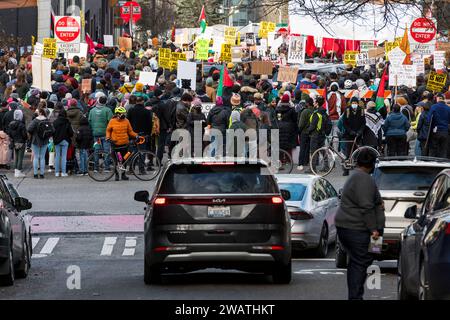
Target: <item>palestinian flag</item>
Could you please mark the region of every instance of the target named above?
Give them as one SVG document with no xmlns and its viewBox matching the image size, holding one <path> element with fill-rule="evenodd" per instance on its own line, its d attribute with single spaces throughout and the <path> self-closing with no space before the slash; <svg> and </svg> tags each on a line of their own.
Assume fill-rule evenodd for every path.
<svg viewBox="0 0 450 320">
<path fill-rule="evenodd" d="M 205 33 L 206 27 L 207 25 L 206 20 L 206 16 L 204 4 L 202 7 L 201 14 L 199 18 L 200 27 L 201 29 L 201 33 Z"/>
<path fill-rule="evenodd" d="M 388 80 L 387 68 L 388 70 L 388 65 L 387 65 L 384 70 L 377 89 L 376 104 L 376 111 L 379 111 L 383 106 L 384 108 L 385 92 L 385 85 L 387 78 Z"/>
<path fill-rule="evenodd" d="M 233 82 L 229 76 L 228 70 L 224 64 L 221 73 L 219 83 L 217 91 L 217 95 L 218 97 L 222 97 L 223 93 L 223 88 L 226 87 L 232 87 L 234 83 Z"/>
</svg>

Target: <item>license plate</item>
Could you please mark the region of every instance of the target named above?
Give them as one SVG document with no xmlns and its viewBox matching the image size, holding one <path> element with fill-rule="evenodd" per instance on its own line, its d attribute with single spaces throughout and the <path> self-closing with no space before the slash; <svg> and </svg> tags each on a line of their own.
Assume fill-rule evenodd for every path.
<svg viewBox="0 0 450 320">
<path fill-rule="evenodd" d="M 220 218 L 229 217 L 231 216 L 231 212 L 230 207 L 226 206 L 217 206 L 213 207 L 208 207 L 208 217 L 211 218 Z"/>
</svg>

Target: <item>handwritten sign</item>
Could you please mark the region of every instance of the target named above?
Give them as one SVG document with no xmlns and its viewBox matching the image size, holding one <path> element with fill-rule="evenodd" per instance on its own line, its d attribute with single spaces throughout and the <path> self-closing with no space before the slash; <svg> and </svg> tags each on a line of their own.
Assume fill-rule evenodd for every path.
<svg viewBox="0 0 450 320">
<path fill-rule="evenodd" d="M 170 68 L 171 52 L 172 51 L 168 48 L 161 48 L 159 49 L 158 60 L 159 66 L 163 68 L 168 69 Z"/>
<path fill-rule="evenodd" d="M 221 47 L 221 52 L 220 59 L 224 62 L 231 62 L 232 60 L 231 45 L 227 43 L 223 43 Z"/>
<path fill-rule="evenodd" d="M 344 63 L 347 64 L 352 65 L 354 68 L 357 64 L 357 55 L 360 53 L 357 51 L 345 51 L 344 54 Z"/>
<path fill-rule="evenodd" d="M 172 52 L 171 55 L 169 70 L 176 70 L 178 66 L 178 62 L 179 60 L 186 61 L 186 54 L 182 52 Z"/>
<path fill-rule="evenodd" d="M 287 82 L 295 84 L 297 83 L 298 71 L 299 70 L 298 68 L 286 67 L 279 67 L 277 81 L 280 82 Z"/>
<path fill-rule="evenodd" d="M 229 44 L 234 46 L 236 42 L 237 31 L 235 27 L 226 27 L 224 31 L 224 34 L 225 42 Z"/>
<path fill-rule="evenodd" d="M 447 78 L 447 74 L 439 74 L 435 72 L 430 72 L 427 84 L 427 90 L 429 90 L 435 92 L 440 92 L 444 86 L 446 82 Z"/>
<path fill-rule="evenodd" d="M 199 60 L 208 60 L 208 55 L 210 39 L 198 39 L 197 43 L 196 44 L 196 59 Z"/>
<path fill-rule="evenodd" d="M 55 59 L 56 59 L 57 55 L 57 48 L 56 39 L 52 38 L 44 38 L 43 41 L 43 48 L 42 55 L 44 58 Z"/>
</svg>

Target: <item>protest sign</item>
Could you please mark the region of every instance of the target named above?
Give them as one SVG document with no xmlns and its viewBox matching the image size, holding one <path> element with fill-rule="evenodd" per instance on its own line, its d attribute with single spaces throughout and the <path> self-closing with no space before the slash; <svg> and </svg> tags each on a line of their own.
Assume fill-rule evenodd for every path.
<svg viewBox="0 0 450 320">
<path fill-rule="evenodd" d="M 416 85 L 416 66 L 414 65 L 401 65 L 396 68 L 389 68 L 389 85 L 392 86 L 401 86 L 403 85 L 409 87 L 415 87 Z"/>
<path fill-rule="evenodd" d="M 306 37 L 302 36 L 291 36 L 289 40 L 288 63 L 295 64 L 303 64 L 305 61 L 305 53 Z"/>
<path fill-rule="evenodd" d="M 232 50 L 232 62 L 234 63 L 238 63 L 242 62 L 242 49 L 239 47 L 233 47 Z"/>
<path fill-rule="evenodd" d="M 423 55 L 430 55 L 434 52 L 436 44 L 437 19 L 433 18 L 420 17 L 416 19 L 412 22 L 410 26 L 408 35 L 410 44 L 410 52 Z"/>
<path fill-rule="evenodd" d="M 231 45 L 227 43 L 223 43 L 221 47 L 220 61 L 221 60 L 224 62 L 230 62 L 232 61 L 231 46 Z"/>
<path fill-rule="evenodd" d="M 404 60 L 406 56 L 406 54 L 403 50 L 398 47 L 393 48 L 388 54 L 388 58 L 390 62 L 391 69 L 394 68 L 398 68 L 402 65 Z"/>
<path fill-rule="evenodd" d="M 369 58 L 369 56 L 368 52 L 365 52 L 358 54 L 356 58 L 356 65 L 359 66 L 372 65 L 376 63 L 376 59 L 374 58 Z"/>
<path fill-rule="evenodd" d="M 417 55 L 413 54 L 415 55 L 411 55 L 411 60 L 414 66 L 415 64 L 416 68 L 416 74 L 418 75 L 423 74 L 425 73 L 424 58 L 422 55 Z"/>
<path fill-rule="evenodd" d="M 435 70 L 440 70 L 445 69 L 446 55 L 445 51 L 435 51 L 434 54 L 434 66 Z"/>
<path fill-rule="evenodd" d="M 383 47 L 375 47 L 377 48 L 370 49 L 368 50 L 368 54 L 369 58 L 374 58 L 376 59 L 384 57 L 385 53 L 385 48 Z"/>
<path fill-rule="evenodd" d="M 123 51 L 131 51 L 132 49 L 132 40 L 131 38 L 123 37 L 119 37 L 119 48 Z"/>
<path fill-rule="evenodd" d="M 189 60 L 193 60 L 194 58 L 194 51 L 185 51 L 186 58 L 189 62 Z"/>
<path fill-rule="evenodd" d="M 272 75 L 273 70 L 273 66 L 272 62 L 268 61 L 253 61 L 251 64 L 252 74 L 255 75 Z"/>
<path fill-rule="evenodd" d="M 198 39 L 196 45 L 196 59 L 199 60 L 208 60 L 208 55 L 210 39 Z"/>
<path fill-rule="evenodd" d="M 235 27 L 226 27 L 224 31 L 224 34 L 225 42 L 233 46 L 236 44 L 236 32 L 237 32 Z"/>
<path fill-rule="evenodd" d="M 181 61 L 181 59 L 178 63 L 177 75 L 177 79 L 176 81 L 177 87 L 184 89 L 192 90 L 195 91 L 196 89 L 196 64 L 195 62 L 191 62 Z"/>
<path fill-rule="evenodd" d="M 141 71 L 139 74 L 139 78 L 138 82 L 144 85 L 153 86 L 154 86 L 156 82 L 157 74 L 156 72 L 149 72 Z"/>
<path fill-rule="evenodd" d="M 82 79 L 82 83 L 81 88 L 83 94 L 90 93 L 92 92 L 92 79 Z"/>
<path fill-rule="evenodd" d="M 186 57 L 185 53 L 181 52 L 172 52 L 171 55 L 169 70 L 176 70 L 178 65 L 178 62 L 179 60 L 186 61 Z"/>
<path fill-rule="evenodd" d="M 37 88 L 44 91 L 52 92 L 51 80 L 51 76 L 52 70 L 51 71 L 52 64 L 52 60 L 50 59 L 36 56 L 32 56 L 32 68 L 33 82 L 32 87 Z"/>
<path fill-rule="evenodd" d="M 447 75 L 445 74 L 439 74 L 433 71 L 431 72 L 430 72 L 428 80 L 426 89 L 430 91 L 436 92 L 440 92 L 443 88 L 446 83 Z"/>
<path fill-rule="evenodd" d="M 34 45 L 34 49 L 33 54 L 34 56 L 38 56 L 38 57 L 42 56 L 43 52 L 44 45 L 38 42 Z"/>
<path fill-rule="evenodd" d="M 241 44 L 241 33 L 239 32 L 237 32 L 236 43 L 237 46 L 240 46 Z"/>
<path fill-rule="evenodd" d="M 159 66 L 163 68 L 168 69 L 170 68 L 171 50 L 168 48 L 159 48 L 158 61 Z"/>
<path fill-rule="evenodd" d="M 276 54 L 278 53 L 278 49 L 283 43 L 283 37 L 279 37 L 273 41 L 271 48 L 271 54 Z"/>
<path fill-rule="evenodd" d="M 279 67 L 277 79 L 278 82 L 287 82 L 295 84 L 297 83 L 298 71 L 299 70 L 298 68 L 290 67 Z"/>
<path fill-rule="evenodd" d="M 113 35 L 104 35 L 104 46 L 107 47 L 114 47 L 114 42 Z"/>
<path fill-rule="evenodd" d="M 374 41 L 370 40 L 371 41 L 360 41 L 360 51 L 361 53 L 365 53 L 369 51 L 371 49 L 375 47 Z"/>
<path fill-rule="evenodd" d="M 207 118 L 210 111 L 215 105 L 215 103 L 202 103 L 202 112 L 205 116 Z"/>
<path fill-rule="evenodd" d="M 88 46 L 89 45 L 85 43 L 81 43 L 80 46 L 79 51 L 75 53 L 68 53 L 67 57 L 69 58 L 67 59 L 72 59 L 76 56 L 80 57 L 87 58 Z"/>
<path fill-rule="evenodd" d="M 388 56 L 389 52 L 393 50 L 394 48 L 399 47 L 402 39 L 402 37 L 398 37 L 400 38 L 396 38 L 393 42 L 386 41 L 384 44 L 385 48 L 385 51 L 386 59 L 388 59 Z"/>
<path fill-rule="evenodd" d="M 246 33 L 245 36 L 245 41 L 248 46 L 251 46 L 255 44 L 255 40 L 254 35 L 253 33 Z"/>
<path fill-rule="evenodd" d="M 352 65 L 353 67 L 357 65 L 357 55 L 360 53 L 357 51 L 345 51 L 344 54 L 344 59 L 343 59 L 345 64 Z"/>
<path fill-rule="evenodd" d="M 57 50 L 56 39 L 52 38 L 44 38 L 43 41 L 43 48 L 42 57 L 51 59 L 55 59 L 57 56 Z"/>
<path fill-rule="evenodd" d="M 175 32 L 175 39 L 174 43 L 181 46 L 182 45 L 186 43 L 189 43 L 189 29 L 185 28 L 180 28 L 182 29 L 176 29 Z"/>
<path fill-rule="evenodd" d="M 220 53 L 221 51 L 222 44 L 226 41 L 225 40 L 223 37 L 214 37 L 213 40 L 213 44 L 212 49 L 215 53 L 216 52 Z"/>
<path fill-rule="evenodd" d="M 266 21 L 261 21 L 259 25 L 258 36 L 258 37 L 262 39 L 263 38 L 267 38 L 268 36 L 268 22 Z"/>
</svg>

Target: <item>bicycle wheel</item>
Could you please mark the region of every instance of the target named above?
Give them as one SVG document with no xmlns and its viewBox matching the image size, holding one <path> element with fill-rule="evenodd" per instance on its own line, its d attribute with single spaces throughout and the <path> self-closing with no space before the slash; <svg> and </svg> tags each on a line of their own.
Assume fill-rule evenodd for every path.
<svg viewBox="0 0 450 320">
<path fill-rule="evenodd" d="M 281 149 L 279 151 L 279 158 L 277 166 L 279 174 L 280 173 L 284 173 L 288 174 L 292 172 L 293 168 L 293 163 L 291 155 L 286 151 Z"/>
<path fill-rule="evenodd" d="M 110 154 L 103 151 L 99 151 L 91 154 L 88 159 L 88 173 L 89 177 L 98 182 L 105 182 L 112 178 L 115 173 L 116 162 L 114 158 Z M 97 159 L 96 154 L 98 157 Z"/>
<path fill-rule="evenodd" d="M 140 180 L 145 181 L 149 181 L 157 177 L 161 170 L 161 164 L 159 160 L 156 155 L 152 152 L 148 151 L 139 151 L 134 157 L 131 164 L 131 170 L 136 177 Z"/>
<path fill-rule="evenodd" d="M 351 158 L 351 163 L 352 167 L 356 166 L 357 161 L 359 154 L 362 150 L 367 150 L 373 153 L 377 158 L 380 157 L 380 153 L 375 148 L 368 146 L 362 146 L 358 148 L 352 153 L 350 160 Z"/>
<path fill-rule="evenodd" d="M 311 170 L 314 174 L 322 177 L 328 175 L 333 169 L 335 165 L 335 156 L 333 152 L 327 147 L 323 147 L 316 150 L 312 155 L 310 161 L 310 166 Z"/>
</svg>

